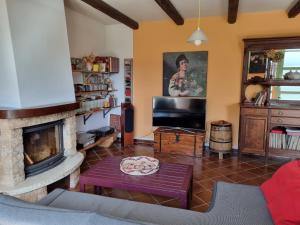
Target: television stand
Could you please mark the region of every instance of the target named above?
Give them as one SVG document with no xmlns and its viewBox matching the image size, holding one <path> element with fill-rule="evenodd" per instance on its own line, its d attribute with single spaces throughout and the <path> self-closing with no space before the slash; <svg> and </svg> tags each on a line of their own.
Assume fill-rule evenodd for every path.
<svg viewBox="0 0 300 225">
<path fill-rule="evenodd" d="M 202 157 L 203 151 L 203 147 L 205 139 L 205 132 L 200 130 L 180 128 L 171 128 L 159 127 L 154 132 L 154 149 L 159 152 L 174 154 L 184 155 L 196 157 Z"/>
</svg>

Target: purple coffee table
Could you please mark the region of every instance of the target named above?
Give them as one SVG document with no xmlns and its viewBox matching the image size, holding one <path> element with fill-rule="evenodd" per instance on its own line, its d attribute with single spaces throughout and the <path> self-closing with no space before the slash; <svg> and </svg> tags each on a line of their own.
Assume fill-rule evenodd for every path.
<svg viewBox="0 0 300 225">
<path fill-rule="evenodd" d="M 151 175 L 141 176 L 134 176 L 128 175 L 120 171 L 120 163 L 123 157 L 109 157 L 101 161 L 100 161 L 92 167 L 80 175 L 80 191 L 85 192 L 85 185 L 94 185 L 98 191 L 103 187 L 120 189 L 124 190 L 141 192 L 151 194 L 171 197 L 179 199 L 181 208 L 188 208 L 192 194 L 192 186 L 193 166 L 189 165 L 170 163 L 160 163 L 160 168 L 158 172 Z"/>
</svg>

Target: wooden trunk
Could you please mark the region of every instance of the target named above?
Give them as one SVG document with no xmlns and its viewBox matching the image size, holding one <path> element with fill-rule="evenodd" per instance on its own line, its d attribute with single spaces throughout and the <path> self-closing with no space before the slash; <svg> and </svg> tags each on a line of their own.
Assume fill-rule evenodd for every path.
<svg viewBox="0 0 300 225">
<path fill-rule="evenodd" d="M 203 153 L 203 146 L 205 138 L 205 132 L 194 131 L 192 132 L 175 129 L 159 128 L 154 131 L 154 147 L 156 151 L 173 154 L 177 154 L 197 157 L 201 157 Z"/>
</svg>

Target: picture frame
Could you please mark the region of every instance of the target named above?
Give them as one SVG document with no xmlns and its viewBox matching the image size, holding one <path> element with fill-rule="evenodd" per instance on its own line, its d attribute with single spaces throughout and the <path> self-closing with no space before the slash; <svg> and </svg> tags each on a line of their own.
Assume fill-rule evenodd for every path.
<svg viewBox="0 0 300 225">
<path fill-rule="evenodd" d="M 208 53 L 207 51 L 206 51 L 196 51 L 192 52 L 169 52 L 163 53 L 163 96 L 184 97 L 201 97 L 206 98 L 207 80 Z"/>
<path fill-rule="evenodd" d="M 251 74 L 265 74 L 267 70 L 267 57 L 265 52 L 263 51 L 253 51 L 255 52 L 251 52 L 249 58 L 249 69 L 248 73 Z"/>
</svg>

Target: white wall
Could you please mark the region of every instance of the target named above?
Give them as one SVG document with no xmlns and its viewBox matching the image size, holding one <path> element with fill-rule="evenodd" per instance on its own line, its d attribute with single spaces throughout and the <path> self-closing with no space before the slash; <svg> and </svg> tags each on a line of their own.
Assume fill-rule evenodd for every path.
<svg viewBox="0 0 300 225">
<path fill-rule="evenodd" d="M 39 0 L 7 0 L 7 9 L 13 46 L 21 103 L 21 107 L 31 107 L 69 102 L 73 102 L 75 100 L 72 76 L 71 72 L 69 48 L 67 36 L 66 23 L 64 8 L 64 4 L 62 0 L 53 0 L 49 1 Z"/>
<path fill-rule="evenodd" d="M 68 35 L 70 51 L 71 57 L 80 57 L 86 56 L 92 53 L 96 55 L 103 55 L 105 47 L 105 26 L 97 21 L 66 7 L 65 9 Z M 93 114 L 84 125 L 83 120 L 83 116 L 77 117 L 77 131 L 85 131 L 98 128 L 102 126 L 108 125 L 107 119 L 103 118 L 102 112 L 98 112 Z M 74 73 L 73 78 L 75 83 L 80 83 L 82 76 L 78 73 Z"/>
<path fill-rule="evenodd" d="M 100 22 L 66 7 L 66 18 L 71 57 L 82 57 L 90 54 L 91 52 L 97 55 L 118 57 L 120 60 L 120 73 L 111 75 L 111 79 L 113 80 L 114 88 L 119 91 L 113 93 L 118 97 L 118 104 L 119 106 L 124 99 L 124 58 L 132 58 L 133 54 L 133 33 L 131 29 L 123 25 L 104 25 Z M 83 116 L 77 117 L 77 131 L 85 131 L 109 125 L 109 118 L 111 113 L 120 114 L 120 108 L 110 110 L 112 111 L 103 119 L 103 112 L 94 113 L 86 123 L 86 125 L 83 124 Z M 80 81 L 80 74 L 73 74 L 74 81 L 76 82 Z"/>
<path fill-rule="evenodd" d="M 15 67 L 15 63 L 12 44 L 10 31 L 8 17 L 6 4 L 6 0 L 0 0 L 0 107 L 12 107 L 16 108 L 20 106 L 20 101 L 17 76 Z"/>
<path fill-rule="evenodd" d="M 105 26 L 97 21 L 90 18 L 77 12 L 66 7 L 65 9 L 67 25 L 70 53 L 72 57 L 80 57 L 88 55 L 92 52 L 96 55 L 100 55 L 104 53 L 105 43 L 105 31 L 104 33 Z"/>
<path fill-rule="evenodd" d="M 114 88 L 120 91 L 115 93 L 118 99 L 118 104 L 125 101 L 124 88 L 125 84 L 124 79 L 124 58 L 133 58 L 133 31 L 125 25 L 121 24 L 117 24 L 115 25 L 107 25 L 105 28 L 105 41 L 106 49 L 105 51 L 106 55 L 119 57 L 120 61 L 120 70 L 118 74 L 112 75 L 112 79 L 115 86 Z M 113 109 L 112 113 L 121 114 L 121 108 L 118 108 L 114 110 Z"/>
</svg>

